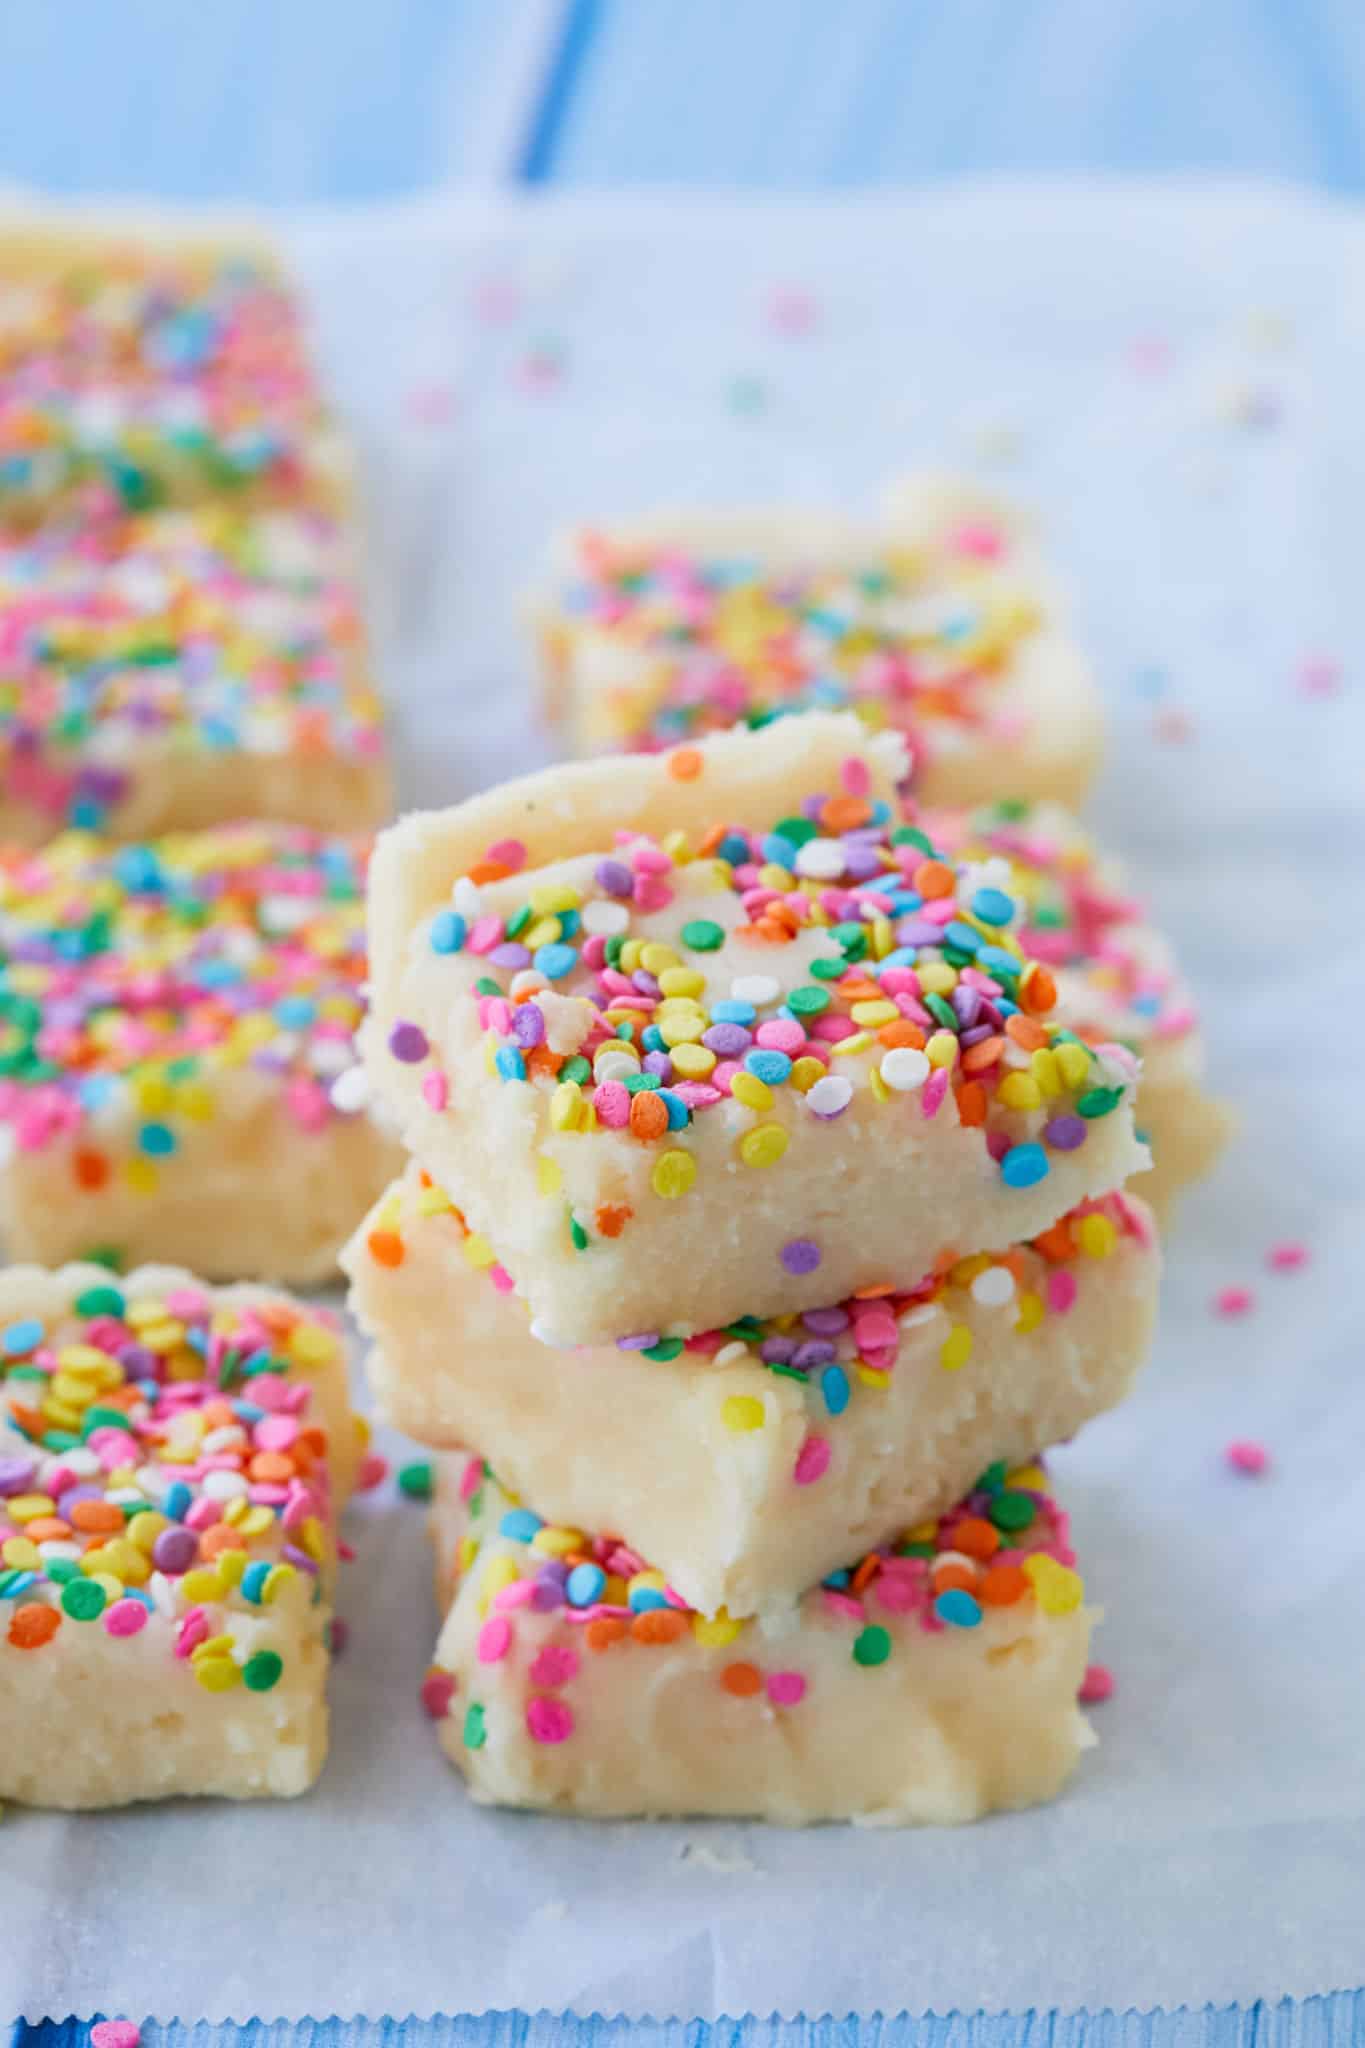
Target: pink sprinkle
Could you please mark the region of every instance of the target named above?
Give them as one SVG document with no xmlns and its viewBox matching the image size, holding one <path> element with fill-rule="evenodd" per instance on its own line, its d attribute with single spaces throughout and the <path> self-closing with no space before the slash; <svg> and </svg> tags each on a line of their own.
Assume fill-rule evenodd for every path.
<svg viewBox="0 0 1365 2048">
<path fill-rule="evenodd" d="M 1237 1318 L 1248 1314 L 1254 1306 L 1254 1296 L 1249 1288 L 1242 1286 L 1229 1286 L 1219 1291 L 1213 1302 L 1214 1312 L 1223 1317 Z"/>
<path fill-rule="evenodd" d="M 487 858 L 505 866 L 515 874 L 526 864 L 527 850 L 523 842 L 513 838 L 495 841 L 487 850 Z"/>
<path fill-rule="evenodd" d="M 488 1275 L 496 1291 L 502 1294 L 507 1294 L 514 1291 L 515 1285 L 511 1275 L 501 1265 L 495 1264 L 488 1269 Z"/>
<path fill-rule="evenodd" d="M 108 1608 L 103 1619 L 107 1633 L 115 1637 L 131 1637 L 141 1632 L 149 1618 L 149 1610 L 137 1599 L 120 1599 Z"/>
<path fill-rule="evenodd" d="M 188 1611 L 178 1632 L 174 1648 L 176 1658 L 184 1660 L 209 1636 L 209 1624 L 205 1611 L 200 1607 L 194 1607 Z"/>
<path fill-rule="evenodd" d="M 957 553 L 981 560 L 997 560 L 1003 552 L 1003 539 L 998 529 L 983 522 L 967 523 L 956 531 L 953 537 L 952 544 Z"/>
<path fill-rule="evenodd" d="M 1086 1705 L 1101 1703 L 1111 1698 L 1115 1689 L 1115 1680 L 1109 1667 L 1099 1663 L 1087 1666 L 1078 1694 L 1079 1702 Z"/>
<path fill-rule="evenodd" d="M 608 1079 L 598 1084 L 593 1093 L 592 1101 L 599 1123 L 609 1128 L 623 1128 L 628 1125 L 631 1097 L 622 1082 Z"/>
<path fill-rule="evenodd" d="M 1299 1241 L 1285 1241 L 1273 1245 L 1267 1253 L 1266 1262 L 1272 1271 L 1287 1272 L 1301 1270 L 1309 1261 L 1308 1247 Z"/>
<path fill-rule="evenodd" d="M 1332 657 L 1321 654 L 1312 654 L 1302 660 L 1297 671 L 1296 684 L 1300 693 L 1306 697 L 1323 698 L 1337 694 L 1341 687 L 1342 672 L 1340 663 Z"/>
<path fill-rule="evenodd" d="M 424 1075 L 421 1085 L 421 1092 L 428 1105 L 437 1112 L 443 1112 L 447 1105 L 449 1091 L 447 1077 L 439 1071 L 433 1070 Z"/>
<path fill-rule="evenodd" d="M 141 2038 L 140 2027 L 125 2018 L 95 2022 L 90 2031 L 91 2048 L 140 2048 Z"/>
<path fill-rule="evenodd" d="M 779 1019 L 764 1020 L 755 1031 L 755 1041 L 760 1047 L 778 1050 L 792 1057 L 799 1056 L 805 1044 L 805 1032 L 803 1027 L 794 1020 Z"/>
<path fill-rule="evenodd" d="M 482 1482 L 483 1474 L 481 1463 L 477 1458 L 470 1458 L 465 1467 L 460 1481 L 460 1496 L 462 1501 L 469 1501 L 478 1490 Z"/>
<path fill-rule="evenodd" d="M 949 1072 L 947 1068 L 935 1068 L 921 1090 L 921 1115 L 927 1120 L 934 1117 L 941 1105 L 949 1087 Z"/>
<path fill-rule="evenodd" d="M 844 760 L 841 770 L 841 777 L 845 791 L 850 795 L 858 797 L 866 796 L 870 787 L 870 775 L 867 762 L 859 756 L 850 756 Z"/>
<path fill-rule="evenodd" d="M 768 322 L 776 332 L 788 337 L 799 337 L 810 333 L 817 324 L 818 316 L 815 298 L 802 287 L 779 286 L 770 293 L 766 309 Z"/>
<path fill-rule="evenodd" d="M 1049 1309 L 1055 1314 L 1062 1315 L 1070 1311 L 1076 1301 L 1078 1289 L 1074 1273 L 1065 1268 L 1056 1268 L 1049 1274 L 1046 1287 L 1046 1296 Z"/>
<path fill-rule="evenodd" d="M 432 382 L 413 386 L 406 394 L 404 404 L 409 417 L 417 423 L 427 425 L 442 425 L 448 421 L 454 409 L 454 392 L 448 384 Z"/>
<path fill-rule="evenodd" d="M 379 1452 L 371 1451 L 366 1454 L 362 1460 L 356 1488 L 361 1492 L 366 1492 L 381 1484 L 389 1472 L 389 1461 Z"/>
<path fill-rule="evenodd" d="M 350 1638 L 350 1623 L 342 1616 L 334 1616 L 329 1627 L 329 1647 L 334 1658 L 342 1656 L 347 1648 Z"/>
<path fill-rule="evenodd" d="M 874 1596 L 878 1604 L 889 1612 L 902 1613 L 911 1611 L 921 1600 L 921 1585 L 916 1577 L 906 1573 L 882 1571 L 875 1582 Z"/>
<path fill-rule="evenodd" d="M 807 1682 L 801 1673 L 794 1671 L 781 1671 L 770 1674 L 767 1680 L 767 1691 L 770 1701 L 777 1706 L 792 1706 L 798 1704 L 804 1697 L 807 1687 Z"/>
<path fill-rule="evenodd" d="M 577 1674 L 579 1667 L 578 1652 L 569 1647 L 547 1643 L 538 1653 L 530 1667 L 529 1676 L 531 1684 L 552 1688 L 569 1683 Z"/>
<path fill-rule="evenodd" d="M 422 1685 L 420 1694 L 423 1707 L 433 1721 L 445 1718 L 456 1690 L 456 1680 L 453 1674 L 443 1670 L 433 1669 L 427 1673 Z"/>
<path fill-rule="evenodd" d="M 574 1731 L 574 1717 L 572 1711 L 564 1701 L 552 1698 L 536 1697 L 528 1703 L 525 1717 L 528 1731 L 534 1740 L 548 1744 L 556 1744 L 567 1740 Z"/>
<path fill-rule="evenodd" d="M 255 1426 L 254 1443 L 259 1450 L 271 1452 L 287 1452 L 299 1435 L 299 1423 L 295 1417 L 277 1414 L 268 1416 Z"/>
<path fill-rule="evenodd" d="M 477 1641 L 477 1657 L 482 1664 L 494 1664 L 501 1660 L 510 1649 L 513 1639 L 513 1631 L 510 1623 L 503 1616 L 492 1616 L 482 1626 Z"/>
<path fill-rule="evenodd" d="M 828 1440 L 816 1434 L 807 1435 L 798 1453 L 794 1469 L 794 1480 L 799 1485 L 811 1484 L 821 1478 L 828 1468 L 831 1456 L 831 1448 Z"/>
<path fill-rule="evenodd" d="M 1253 1440 L 1235 1440 L 1227 1445 L 1224 1455 L 1227 1463 L 1231 1469 L 1245 1476 L 1256 1477 L 1264 1475 L 1270 1464 L 1269 1454 L 1263 1445 Z"/>
</svg>

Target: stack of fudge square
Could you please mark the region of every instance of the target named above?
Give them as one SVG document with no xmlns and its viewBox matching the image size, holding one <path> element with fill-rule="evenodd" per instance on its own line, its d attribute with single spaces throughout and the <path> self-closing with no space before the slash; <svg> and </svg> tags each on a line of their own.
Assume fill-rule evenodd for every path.
<svg viewBox="0 0 1365 2048">
<path fill-rule="evenodd" d="M 370 873 L 370 1013 L 362 1034 L 370 1089 L 412 1156 L 344 1254 L 380 1408 L 436 1451 L 433 1529 L 443 1623 L 423 1698 L 476 1800 L 611 1816 L 709 1814 L 812 1821 L 955 1822 L 1052 1797 L 1089 1739 L 1079 1704 L 1093 1613 L 1042 1454 L 1124 1396 L 1149 1342 L 1159 1264 L 1150 1211 L 1124 1187 L 1149 1161 L 1133 1119 L 1139 1064 L 1127 1047 L 1075 1030 L 995 861 L 956 857 L 903 810 L 904 741 L 845 710 L 785 717 L 626 757 L 568 763 L 382 833 Z"/>
</svg>

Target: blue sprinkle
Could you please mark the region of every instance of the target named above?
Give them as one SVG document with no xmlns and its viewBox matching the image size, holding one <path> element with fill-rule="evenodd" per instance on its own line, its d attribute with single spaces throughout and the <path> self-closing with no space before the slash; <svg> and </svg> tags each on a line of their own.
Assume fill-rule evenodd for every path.
<svg viewBox="0 0 1365 2048">
<path fill-rule="evenodd" d="M 240 1588 L 245 1598 L 255 1605 L 261 1605 L 264 1597 L 265 1584 L 273 1567 L 269 1560 L 255 1560 L 247 1566 L 240 1581 Z"/>
<path fill-rule="evenodd" d="M 975 915 L 985 923 L 998 926 L 1007 925 L 1014 914 L 1014 902 L 1003 890 L 984 885 L 976 891 L 972 900 L 972 908 Z"/>
<path fill-rule="evenodd" d="M 675 1130 L 685 1128 L 691 1120 L 691 1112 L 685 1101 L 671 1089 L 661 1087 L 658 1091 L 659 1099 L 665 1104 L 668 1114 L 668 1129 Z"/>
<path fill-rule="evenodd" d="M 744 1056 L 744 1066 L 751 1073 L 765 1083 L 772 1085 L 780 1084 L 788 1078 L 792 1068 L 792 1061 L 789 1056 L 776 1049 L 759 1047 L 747 1051 Z"/>
<path fill-rule="evenodd" d="M 982 1621 L 982 1609 L 976 1598 L 963 1588 L 949 1588 L 937 1596 L 933 1607 L 937 1618 L 947 1624 L 962 1627 L 975 1627 Z"/>
<path fill-rule="evenodd" d="M 976 955 L 982 943 L 980 936 L 973 928 L 960 920 L 951 920 L 944 930 L 944 943 L 972 955 Z"/>
<path fill-rule="evenodd" d="M 601 1597 L 606 1585 L 606 1576 L 601 1567 L 594 1563 L 580 1563 L 570 1571 L 565 1582 L 565 1595 L 570 1605 L 577 1608 L 586 1608 L 596 1603 Z"/>
<path fill-rule="evenodd" d="M 443 910 L 434 917 L 429 928 L 429 942 L 433 951 L 439 954 L 455 954 L 462 949 L 466 941 L 468 928 L 465 918 L 453 910 Z"/>
<path fill-rule="evenodd" d="M 831 1364 L 824 1369 L 821 1375 L 821 1390 L 828 1413 L 833 1417 L 843 1413 L 847 1407 L 850 1396 L 850 1382 L 844 1369 L 836 1364 Z"/>
<path fill-rule="evenodd" d="M 37 1573 L 31 1570 L 17 1570 L 7 1573 L 0 1573 L 0 1599 L 17 1599 L 37 1584 Z"/>
<path fill-rule="evenodd" d="M 581 912 L 576 909 L 568 909 L 558 913 L 562 940 L 570 940 L 577 936 L 581 927 Z"/>
<path fill-rule="evenodd" d="M 632 1590 L 628 1597 L 628 1603 L 631 1610 L 636 1613 L 665 1608 L 668 1603 L 663 1593 L 651 1587 L 640 1587 Z"/>
<path fill-rule="evenodd" d="M 716 850 L 717 857 L 733 865 L 743 864 L 750 859 L 748 842 L 742 835 L 732 833 L 724 835 Z"/>
<path fill-rule="evenodd" d="M 893 968 L 904 967 L 914 967 L 918 961 L 919 953 L 917 948 L 908 946 L 895 949 L 875 963 L 875 972 L 880 975 Z"/>
<path fill-rule="evenodd" d="M 724 999 L 713 1004 L 711 1012 L 713 1021 L 734 1023 L 750 1028 L 756 1021 L 757 1011 L 753 1004 L 735 999 Z"/>
<path fill-rule="evenodd" d="M 541 1518 L 527 1508 L 513 1508 L 505 1512 L 499 1524 L 499 1533 L 506 1538 L 519 1542 L 528 1543 L 535 1537 L 544 1525 Z"/>
<path fill-rule="evenodd" d="M 873 803 L 871 823 L 878 826 L 886 824 L 890 820 L 891 814 L 891 807 L 885 800 L 879 799 Z"/>
<path fill-rule="evenodd" d="M 104 816 L 104 806 L 91 797 L 78 797 L 71 803 L 68 814 L 68 820 L 71 826 L 85 830 L 97 830 L 101 826 Z"/>
<path fill-rule="evenodd" d="M 842 1590 L 847 1588 L 851 1582 L 851 1572 L 845 1568 L 841 1569 L 828 1575 L 821 1583 L 824 1587 L 833 1590 Z"/>
<path fill-rule="evenodd" d="M 298 994 L 282 998 L 275 1006 L 273 1013 L 277 1022 L 286 1030 L 305 1030 L 314 1022 L 317 1014 L 317 1006 L 312 999 Z"/>
<path fill-rule="evenodd" d="M 793 867 L 797 857 L 798 848 L 778 833 L 769 833 L 762 838 L 760 845 L 764 860 L 788 869 Z"/>
<path fill-rule="evenodd" d="M 202 988 L 230 986 L 238 983 L 244 978 L 244 969 L 236 963 L 226 960 L 209 960 L 201 963 L 194 969 L 194 978 Z"/>
<path fill-rule="evenodd" d="M 495 1056 L 495 1068 L 504 1080 L 524 1080 L 526 1076 L 526 1066 L 524 1058 L 520 1050 L 513 1045 L 505 1045 L 499 1048 Z"/>
<path fill-rule="evenodd" d="M 1001 1159 L 1001 1174 L 1007 1185 L 1016 1189 L 1025 1189 L 1040 1183 L 1049 1173 L 1049 1162 L 1042 1146 L 1034 1141 L 1013 1146 Z"/>
<path fill-rule="evenodd" d="M 169 1519 L 177 1522 L 182 1521 L 193 1503 L 194 1496 L 189 1486 L 184 1481 L 176 1480 L 168 1488 L 161 1505 L 161 1510 Z"/>
<path fill-rule="evenodd" d="M 1020 960 L 1003 948 L 988 944 L 979 944 L 976 965 L 992 973 L 1003 972 L 1012 978 L 1018 976 L 1022 964 Z"/>
<path fill-rule="evenodd" d="M 668 1051 L 667 1047 L 661 1031 L 657 1025 L 649 1024 L 641 1034 L 641 1044 L 644 1049 L 650 1051 Z"/>
<path fill-rule="evenodd" d="M 1131 1003 L 1131 1008 L 1139 1014 L 1150 1017 L 1158 1015 L 1161 1005 L 1161 996 L 1154 994 L 1135 997 Z"/>
<path fill-rule="evenodd" d="M 35 1349 L 44 1337 L 44 1327 L 41 1321 L 35 1318 L 28 1318 L 9 1324 L 0 1335 L 0 1349 L 5 1356 L 13 1358 L 22 1356 Z"/>
<path fill-rule="evenodd" d="M 119 850 L 112 863 L 113 872 L 120 884 L 131 893 L 156 893 L 165 887 L 163 874 L 155 854 L 149 847 L 129 846 Z"/>
<path fill-rule="evenodd" d="M 559 979 L 571 972 L 577 963 L 578 955 L 575 947 L 559 942 L 551 942 L 537 948 L 533 956 L 535 969 L 551 981 Z"/>
<path fill-rule="evenodd" d="M 158 1122 L 149 1122 L 142 1126 L 139 1133 L 139 1146 L 148 1157 L 164 1157 L 172 1155 L 177 1148 L 176 1135 L 166 1125 Z"/>
</svg>

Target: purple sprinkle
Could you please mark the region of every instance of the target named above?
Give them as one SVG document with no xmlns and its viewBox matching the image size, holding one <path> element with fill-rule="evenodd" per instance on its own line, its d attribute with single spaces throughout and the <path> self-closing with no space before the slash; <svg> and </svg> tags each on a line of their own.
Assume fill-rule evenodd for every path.
<svg viewBox="0 0 1365 2048">
<path fill-rule="evenodd" d="M 815 1338 L 806 1340 L 797 1347 L 790 1361 L 793 1366 L 806 1371 L 831 1362 L 837 1353 L 834 1344 L 828 1339 Z"/>
<path fill-rule="evenodd" d="M 533 1002 L 526 1002 L 519 1006 L 512 1018 L 512 1034 L 519 1045 L 528 1050 L 542 1043 L 545 1036 L 545 1020 L 539 1005 Z"/>
<path fill-rule="evenodd" d="M 633 986 L 639 993 L 658 999 L 662 993 L 656 977 L 643 968 L 636 970 L 631 977 Z"/>
<path fill-rule="evenodd" d="M 119 1347 L 116 1354 L 118 1362 L 128 1378 L 161 1380 L 164 1375 L 165 1362 L 162 1357 L 141 1344 L 130 1342 Z"/>
<path fill-rule="evenodd" d="M 534 1612 L 542 1613 L 553 1612 L 564 1603 L 564 1590 L 562 1584 L 542 1572 L 533 1583 L 530 1604 Z"/>
<path fill-rule="evenodd" d="M 199 1539 L 193 1531 L 179 1526 L 173 1526 L 162 1531 L 155 1541 L 152 1554 L 153 1562 L 158 1570 L 170 1576 L 180 1576 L 192 1568 L 199 1558 Z"/>
<path fill-rule="evenodd" d="M 959 1035 L 961 1046 L 968 1048 L 989 1038 L 993 1035 L 990 1025 L 985 1023 L 980 1023 L 970 1029 L 961 1031 Z"/>
<path fill-rule="evenodd" d="M 651 1349 L 659 1343 L 659 1332 L 648 1332 L 624 1336 L 616 1340 L 616 1347 L 627 1351 Z"/>
<path fill-rule="evenodd" d="M 1068 1114 L 1051 1119 L 1045 1126 L 1042 1133 L 1044 1142 L 1055 1150 L 1066 1152 L 1076 1150 L 1084 1143 L 1087 1133 L 1086 1121 L 1078 1115 Z"/>
<path fill-rule="evenodd" d="M 871 847 L 857 844 L 850 845 L 846 839 L 843 843 L 846 875 L 856 881 L 865 881 L 875 874 L 879 875 L 883 872 L 880 854 Z"/>
<path fill-rule="evenodd" d="M 20 1495 L 29 1490 L 38 1468 L 34 1460 L 21 1457 L 13 1457 L 0 1460 L 0 1498 Z"/>
<path fill-rule="evenodd" d="M 390 1053 L 402 1063 L 415 1064 L 426 1058 L 429 1052 L 429 1042 L 425 1033 L 416 1023 L 401 1021 L 394 1025 L 390 1033 L 388 1042 Z"/>
<path fill-rule="evenodd" d="M 804 1311 L 801 1318 L 804 1327 L 811 1333 L 822 1336 L 836 1336 L 848 1327 L 851 1320 L 847 1311 L 838 1304 Z"/>
<path fill-rule="evenodd" d="M 967 985 L 959 984 L 953 991 L 950 1001 L 960 1026 L 965 1030 L 970 1029 L 977 1024 L 982 1005 L 980 993 Z"/>
<path fill-rule="evenodd" d="M 286 1543 L 282 1549 L 282 1558 L 311 1576 L 317 1576 L 319 1568 L 316 1560 L 306 1552 L 292 1544 Z"/>
<path fill-rule="evenodd" d="M 908 916 L 899 922 L 895 929 L 896 940 L 899 945 L 915 947 L 937 945 L 941 942 L 942 931 L 940 926 L 920 917 Z"/>
<path fill-rule="evenodd" d="M 490 964 L 502 968 L 513 970 L 519 970 L 531 965 L 532 955 L 529 949 L 517 941 L 504 941 L 491 949 L 487 957 Z"/>
<path fill-rule="evenodd" d="M 797 1238 L 787 1242 L 781 1249 L 779 1256 L 783 1268 L 792 1276 L 804 1276 L 816 1270 L 821 1262 L 820 1246 L 815 1241 L 805 1238 Z"/>
<path fill-rule="evenodd" d="M 760 1347 L 760 1356 L 765 1363 L 790 1363 L 796 1353 L 797 1345 L 794 1339 L 786 1336 L 775 1336 L 766 1339 Z"/>
<path fill-rule="evenodd" d="M 600 862 L 595 871 L 595 880 L 598 887 L 607 895 L 618 898 L 628 898 L 633 894 L 634 876 L 632 871 L 625 863 L 608 859 Z"/>
<path fill-rule="evenodd" d="M 701 1044 L 721 1058 L 733 1057 L 744 1051 L 752 1041 L 752 1033 L 745 1027 L 734 1022 L 723 1021 L 710 1026 L 703 1034 Z"/>
<path fill-rule="evenodd" d="M 645 1056 L 642 1063 L 643 1071 L 658 1077 L 665 1085 L 672 1079 L 673 1065 L 671 1055 L 665 1050 L 651 1050 Z"/>
<path fill-rule="evenodd" d="M 801 812 L 804 817 L 813 822 L 817 822 L 824 807 L 825 799 L 823 795 L 811 795 L 803 799 L 801 805 Z"/>
</svg>

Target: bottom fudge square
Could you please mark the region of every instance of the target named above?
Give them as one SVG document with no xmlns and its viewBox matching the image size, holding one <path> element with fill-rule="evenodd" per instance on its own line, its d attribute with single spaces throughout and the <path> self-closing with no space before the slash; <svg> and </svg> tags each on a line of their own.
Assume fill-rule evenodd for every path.
<svg viewBox="0 0 1365 2048">
<path fill-rule="evenodd" d="M 111 1807 L 176 1795 L 295 1796 L 314 1783 L 325 1757 L 337 1516 L 357 1476 L 363 1429 L 348 1407 L 343 1339 L 334 1316 L 255 1287 L 208 1288 L 181 1270 L 147 1267 L 118 1282 L 92 1264 L 53 1271 L 17 1266 L 0 1276 L 0 1799 L 63 1808 Z"/>
<path fill-rule="evenodd" d="M 1040 1467 L 989 1471 L 959 1506 L 815 1586 L 785 1628 L 697 1615 L 645 1563 L 612 1539 L 543 1526 L 473 1458 L 442 1459 L 434 1515 L 440 1589 L 453 1599 L 422 1694 L 444 1747 L 480 1802 L 609 1816 L 745 1816 L 791 1825 L 842 1819 L 878 1824 L 955 1823 L 1048 1800 L 1062 1788 L 1091 1737 L 1077 1703 L 1092 1625 L 1061 1511 Z"/>
</svg>

